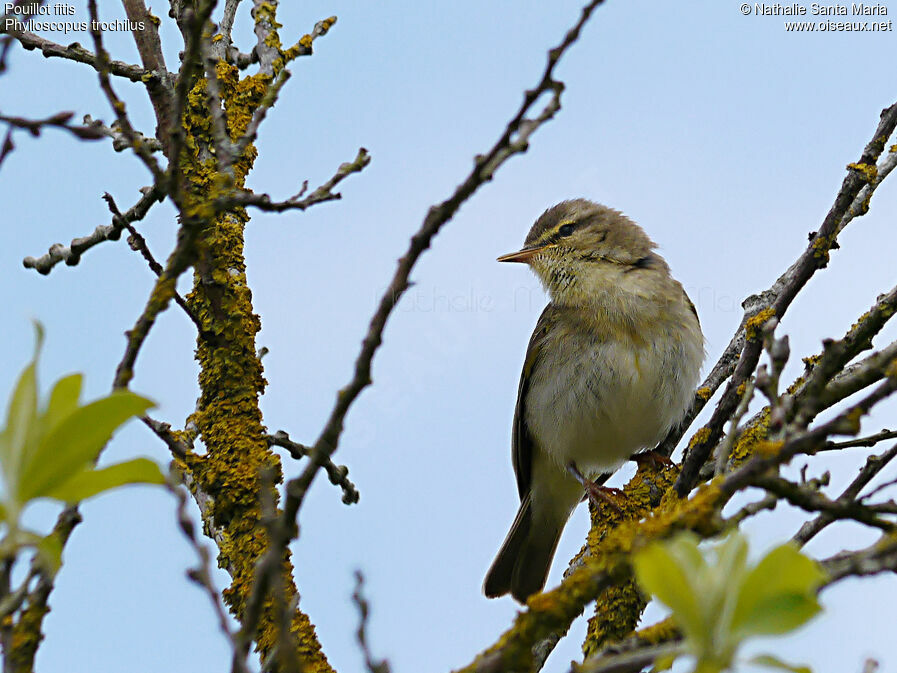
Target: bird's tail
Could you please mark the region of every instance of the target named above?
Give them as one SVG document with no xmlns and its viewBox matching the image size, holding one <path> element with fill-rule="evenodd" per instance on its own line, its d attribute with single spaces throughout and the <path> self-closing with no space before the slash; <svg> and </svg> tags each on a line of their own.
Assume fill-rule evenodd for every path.
<svg viewBox="0 0 897 673">
<path fill-rule="evenodd" d="M 534 521 L 530 495 L 528 493 L 521 503 L 514 521 L 509 532 L 485 578 L 483 589 L 486 596 L 491 598 L 501 596 L 510 592 L 515 599 L 522 603 L 531 595 L 540 591 L 544 586 L 563 526 L 564 521 L 557 522 L 540 520 Z"/>
</svg>

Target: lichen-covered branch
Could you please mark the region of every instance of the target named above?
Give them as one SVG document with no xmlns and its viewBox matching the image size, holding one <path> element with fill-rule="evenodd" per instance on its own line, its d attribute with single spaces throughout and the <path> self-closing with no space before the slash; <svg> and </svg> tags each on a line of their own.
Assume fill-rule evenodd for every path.
<svg viewBox="0 0 897 673">
<path fill-rule="evenodd" d="M 740 350 L 740 356 L 722 367 L 720 383 L 731 375 L 724 393 L 699 439 L 690 445 L 676 488 L 680 496 L 687 494 L 697 482 L 700 471 L 720 437 L 725 422 L 738 405 L 742 385 L 755 369 L 761 353 L 760 327 L 772 317 L 781 319 L 794 298 L 816 271 L 827 266 L 830 252 L 836 243 L 839 226 L 864 187 L 869 188 L 864 198 L 868 202 L 879 183 L 873 183 L 877 171 L 876 164 L 897 124 L 897 103 L 882 111 L 881 118 L 872 138 L 864 149 L 858 162 L 849 165 L 847 175 L 833 204 L 817 232 L 812 235 L 807 249 L 772 286 L 755 300 L 747 303 L 754 316 L 743 321 L 738 332 L 744 331 L 744 345 Z M 701 406 L 713 393 L 715 389 L 704 384 L 694 404 Z M 737 354 L 741 337 L 736 333 L 733 349 L 727 348 L 724 358 Z"/>
</svg>

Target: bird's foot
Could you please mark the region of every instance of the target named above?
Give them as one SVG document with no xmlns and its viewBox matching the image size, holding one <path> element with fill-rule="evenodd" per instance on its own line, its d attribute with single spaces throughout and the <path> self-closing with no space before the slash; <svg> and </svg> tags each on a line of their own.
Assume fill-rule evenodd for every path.
<svg viewBox="0 0 897 673">
<path fill-rule="evenodd" d="M 618 502 L 626 496 L 621 489 L 602 486 L 598 485 L 592 480 L 583 475 L 574 462 L 571 461 L 567 466 L 568 471 L 583 487 L 587 496 L 594 506 L 605 504 L 622 515 L 623 509 Z"/>
<path fill-rule="evenodd" d="M 639 467 L 650 464 L 657 468 L 665 468 L 674 466 L 675 464 L 670 458 L 654 450 L 650 450 L 634 454 L 629 459 L 637 463 Z"/>
</svg>

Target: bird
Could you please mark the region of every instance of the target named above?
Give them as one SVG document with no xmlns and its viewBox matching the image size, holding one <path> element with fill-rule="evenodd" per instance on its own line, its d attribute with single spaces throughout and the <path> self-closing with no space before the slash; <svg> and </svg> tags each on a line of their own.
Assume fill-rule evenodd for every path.
<svg viewBox="0 0 897 673">
<path fill-rule="evenodd" d="M 583 485 L 574 475 L 581 473 L 591 478 L 613 472 L 639 451 L 651 450 L 682 420 L 691 403 L 705 355 L 704 340 L 696 308 L 644 230 L 620 211 L 579 197 L 550 207 L 533 223 L 521 250 L 499 257 L 497 261 L 527 263 L 550 296 L 529 341 L 520 379 L 512 429 L 512 459 L 520 501 L 516 517 L 484 580 L 483 591 L 490 599 L 510 593 L 520 603 L 543 589 L 561 533 L 576 505 L 583 499 Z"/>
</svg>

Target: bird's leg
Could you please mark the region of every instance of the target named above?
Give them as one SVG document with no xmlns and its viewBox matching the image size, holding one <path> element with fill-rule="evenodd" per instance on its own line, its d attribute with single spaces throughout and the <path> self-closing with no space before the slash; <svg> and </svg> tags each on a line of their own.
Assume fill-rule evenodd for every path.
<svg viewBox="0 0 897 673">
<path fill-rule="evenodd" d="M 586 495 L 591 501 L 595 505 L 605 504 L 622 514 L 623 510 L 616 499 L 623 497 L 623 492 L 619 489 L 608 487 L 598 485 L 592 480 L 584 476 L 573 461 L 567 464 L 567 471 L 583 486 Z"/>
<path fill-rule="evenodd" d="M 652 464 L 658 468 L 672 467 L 675 463 L 668 457 L 654 449 L 637 453 L 632 455 L 629 459 L 635 462 L 641 467 L 646 464 Z"/>
</svg>

